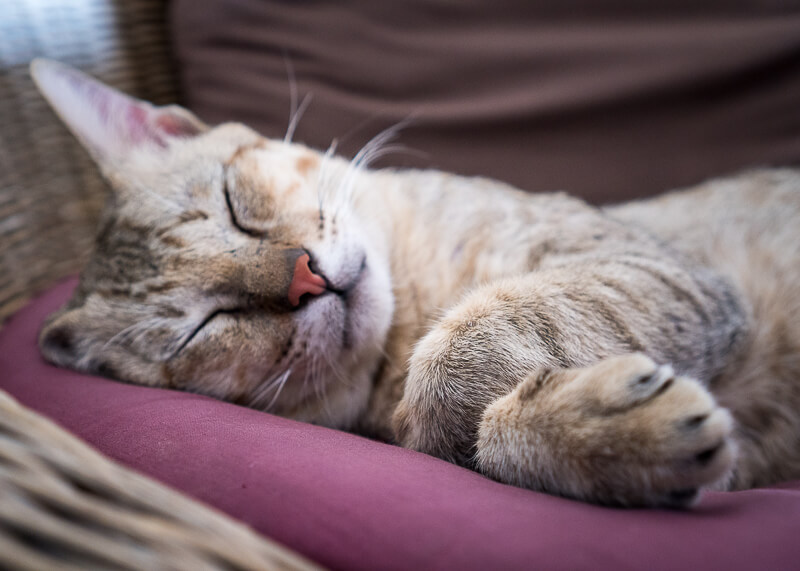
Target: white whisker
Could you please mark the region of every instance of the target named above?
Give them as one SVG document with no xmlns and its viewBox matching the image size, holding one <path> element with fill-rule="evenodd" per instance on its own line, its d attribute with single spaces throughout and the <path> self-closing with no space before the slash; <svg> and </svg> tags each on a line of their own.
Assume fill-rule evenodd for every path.
<svg viewBox="0 0 800 571">
<path fill-rule="evenodd" d="M 356 182 L 359 176 L 373 161 L 391 152 L 406 150 L 406 147 L 399 145 L 387 145 L 398 136 L 400 131 L 406 127 L 412 122 L 412 118 L 408 117 L 381 131 L 366 143 L 351 160 L 339 186 L 338 193 L 341 202 L 339 206 L 350 202 L 353 196 Z"/>
<path fill-rule="evenodd" d="M 105 350 L 111 345 L 124 343 L 131 346 L 149 331 L 157 326 L 166 324 L 168 320 L 162 317 L 153 317 L 144 319 L 124 328 L 114 335 L 102 346 L 101 350 Z"/>
<path fill-rule="evenodd" d="M 287 380 L 291 375 L 293 368 L 290 367 L 277 373 L 266 379 L 253 389 L 248 404 L 250 407 L 266 411 L 274 405 Z M 265 405 L 266 398 L 270 398 L 270 401 Z M 277 388 L 277 393 L 273 393 Z"/>
<path fill-rule="evenodd" d="M 277 390 L 275 394 L 267 406 L 265 410 L 270 410 L 273 406 L 277 400 L 283 389 L 287 381 L 291 375 L 292 369 L 288 368 L 283 374 L 279 376 L 277 380 L 270 383 L 277 385 Z"/>
<path fill-rule="evenodd" d="M 298 108 L 291 118 L 284 139 L 284 143 L 291 143 L 297 126 L 304 113 L 311 101 L 314 93 L 307 93 L 304 97 Z"/>
<path fill-rule="evenodd" d="M 283 50 L 283 58 L 286 69 L 290 95 L 290 106 L 289 119 L 286 132 L 283 141 L 286 143 L 291 143 L 293 139 L 297 126 L 299 122 L 311 101 L 313 94 L 311 93 L 306 94 L 298 107 L 298 90 L 294 67 L 286 50 Z"/>
<path fill-rule="evenodd" d="M 289 137 L 289 129 L 297 112 L 297 104 L 298 94 L 296 80 L 293 65 L 287 51 L 283 48 L 282 52 L 284 63 L 286 70 L 289 87 L 290 102 L 289 119 L 287 126 L 287 132 L 284 138 L 285 142 Z"/>
</svg>

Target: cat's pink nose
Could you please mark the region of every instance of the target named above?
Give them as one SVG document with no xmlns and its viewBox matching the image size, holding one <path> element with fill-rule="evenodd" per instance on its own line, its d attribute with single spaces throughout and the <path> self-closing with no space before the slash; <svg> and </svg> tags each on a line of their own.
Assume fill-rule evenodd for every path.
<svg viewBox="0 0 800 571">
<path fill-rule="evenodd" d="M 297 257 L 292 281 L 289 288 L 288 297 L 290 304 L 295 307 L 299 305 L 301 297 L 306 294 L 319 295 L 326 290 L 326 282 L 322 277 L 314 273 L 309 266 L 310 258 L 309 254 L 305 253 Z"/>
</svg>

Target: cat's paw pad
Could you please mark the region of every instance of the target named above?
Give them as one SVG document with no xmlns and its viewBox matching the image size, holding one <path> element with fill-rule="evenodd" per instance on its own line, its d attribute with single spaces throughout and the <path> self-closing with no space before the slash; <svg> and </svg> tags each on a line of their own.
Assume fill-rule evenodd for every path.
<svg viewBox="0 0 800 571">
<path fill-rule="evenodd" d="M 551 372 L 527 379 L 510 394 L 497 401 L 486 410 L 480 429 L 477 459 L 480 469 L 495 478 L 515 484 L 596 502 L 614 504 L 684 507 L 696 501 L 702 488 L 717 484 L 729 474 L 735 457 L 730 413 L 718 406 L 707 390 L 695 380 L 675 375 L 669 366 L 659 366 L 646 356 L 636 354 L 606 360 L 592 367 Z"/>
</svg>

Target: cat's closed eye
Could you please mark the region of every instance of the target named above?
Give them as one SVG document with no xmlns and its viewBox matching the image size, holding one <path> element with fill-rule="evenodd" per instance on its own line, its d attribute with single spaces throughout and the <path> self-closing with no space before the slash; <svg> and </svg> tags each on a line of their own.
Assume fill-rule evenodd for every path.
<svg viewBox="0 0 800 571">
<path fill-rule="evenodd" d="M 231 198 L 231 194 L 227 176 L 223 176 L 223 191 L 227 208 L 229 212 L 232 225 L 239 231 L 252 237 L 261 238 L 265 238 L 266 232 L 253 229 L 243 224 L 238 218 Z"/>
<path fill-rule="evenodd" d="M 240 308 L 233 308 L 229 309 L 218 309 L 213 311 L 204 318 L 189 334 L 177 348 L 170 357 L 171 358 L 179 354 L 186 347 L 191 343 L 193 339 L 215 319 L 221 315 L 237 315 L 242 313 L 245 311 Z"/>
</svg>

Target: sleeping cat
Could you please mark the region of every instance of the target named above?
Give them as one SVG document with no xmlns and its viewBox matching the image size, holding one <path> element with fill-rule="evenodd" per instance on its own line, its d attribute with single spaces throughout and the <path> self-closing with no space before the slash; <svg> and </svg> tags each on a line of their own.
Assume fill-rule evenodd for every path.
<svg viewBox="0 0 800 571">
<path fill-rule="evenodd" d="M 37 59 L 31 70 L 42 93 L 95 159 L 113 189 L 89 263 L 70 302 L 47 320 L 39 339 L 44 356 L 55 364 L 134 383 L 198 392 L 284 416 L 377 437 L 472 468 L 501 482 L 594 502 L 632 506 L 687 506 L 706 488 L 739 489 L 800 477 L 800 170 L 759 170 L 650 200 L 599 209 L 563 193 L 527 194 L 495 181 L 430 171 L 367 170 L 393 133 L 378 135 L 352 162 L 285 140 L 270 140 L 237 123 L 210 128 L 180 107 L 156 107 L 127 97 L 62 64 Z"/>
</svg>

